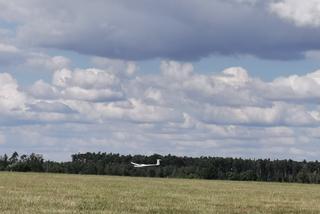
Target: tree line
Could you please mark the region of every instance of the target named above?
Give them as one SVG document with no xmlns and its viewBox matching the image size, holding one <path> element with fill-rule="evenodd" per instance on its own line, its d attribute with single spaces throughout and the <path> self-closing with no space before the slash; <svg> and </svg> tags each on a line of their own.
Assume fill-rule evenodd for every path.
<svg viewBox="0 0 320 214">
<path fill-rule="evenodd" d="M 142 155 L 123 155 L 111 153 L 80 153 L 71 155 L 72 161 L 60 162 L 44 160 L 43 156 L 38 154 L 20 155 L 16 152 L 11 155 L 5 155 L 0 156 L 0 171 L 38 172 L 66 173 L 79 174 L 113 175 L 126 176 L 160 177 L 181 178 L 215 179 L 226 180 L 257 181 L 284 182 L 316 183 L 320 183 L 320 163 L 317 161 L 307 161 L 281 160 L 259 159 L 225 158 L 221 157 L 181 157 L 168 154 L 164 156 L 157 154 L 148 156 Z M 154 163 L 157 159 L 161 159 L 161 167 L 135 168 L 129 163 L 132 161 L 138 163 Z"/>
</svg>

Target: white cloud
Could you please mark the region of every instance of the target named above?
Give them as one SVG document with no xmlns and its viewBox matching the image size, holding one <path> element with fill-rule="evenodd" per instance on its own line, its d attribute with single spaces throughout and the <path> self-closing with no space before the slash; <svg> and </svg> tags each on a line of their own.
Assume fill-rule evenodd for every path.
<svg viewBox="0 0 320 214">
<path fill-rule="evenodd" d="M 126 76 L 130 76 L 134 74 L 138 69 L 137 65 L 132 61 L 126 61 L 118 59 L 113 59 L 101 57 L 93 57 L 92 59 L 92 63 L 99 68 L 100 68 L 113 72 L 120 74 L 120 75 L 123 74 Z"/>
<path fill-rule="evenodd" d="M 265 97 L 275 100 L 285 100 L 289 101 L 290 100 L 294 102 L 304 101 L 308 100 L 310 102 L 318 102 L 320 95 L 318 92 L 320 89 L 320 69 L 313 72 L 305 75 L 304 76 L 292 75 L 288 77 L 281 77 L 274 80 L 274 81 L 264 85 L 264 89 L 260 88 L 263 92 Z"/>
<path fill-rule="evenodd" d="M 183 80 L 187 79 L 191 76 L 193 72 L 193 68 L 192 64 L 188 63 L 186 63 L 182 64 L 174 61 L 162 61 L 161 66 L 161 71 L 164 76 L 174 81 Z"/>
<path fill-rule="evenodd" d="M 297 25 L 300 26 L 309 26 L 316 27 L 320 26 L 320 1 L 318 0 L 310 0 L 306 1 L 296 0 L 279 0 L 281 1 L 276 1 L 271 3 L 270 6 L 271 11 L 275 13 L 280 17 L 287 20 L 291 21 Z"/>
<path fill-rule="evenodd" d="M 3 111 L 20 110 L 24 109 L 26 100 L 26 96 L 21 92 L 18 89 L 18 85 L 15 79 L 13 79 L 11 75 L 7 73 L 0 73 L 0 110 Z"/>
<path fill-rule="evenodd" d="M 7 44 L 1 44 L 0 42 L 0 52 L 3 53 L 16 53 L 20 52 L 20 50 L 14 46 Z"/>
<path fill-rule="evenodd" d="M 135 153 L 162 152 L 189 155 L 216 155 L 254 157 L 269 157 L 284 158 L 291 157 L 295 154 L 300 158 L 313 158 L 319 153 L 311 151 L 318 147 L 316 142 L 319 137 L 317 128 L 320 124 L 320 110 L 318 106 L 320 78 L 318 70 L 303 76 L 294 75 L 278 78 L 271 82 L 267 82 L 251 77 L 245 69 L 236 67 L 229 68 L 217 74 L 198 74 L 191 64 L 166 61 L 161 64 L 161 72 L 147 75 L 136 73 L 129 77 L 114 69 L 61 69 L 53 73 L 52 82 L 48 83 L 42 80 L 37 81 L 25 91 L 21 91 L 16 81 L 8 74 L 0 74 L 0 94 L 1 124 L 10 124 L 10 128 L 0 124 L 0 130 L 7 142 L 18 141 L 15 146 L 29 145 L 24 137 L 26 129 L 35 134 L 29 134 L 29 141 L 34 141 L 37 149 L 46 154 L 57 155 L 50 150 L 59 151 L 57 145 L 65 145 L 65 152 L 104 150 L 109 146 L 116 152 Z"/>
<path fill-rule="evenodd" d="M 70 67 L 71 63 L 69 59 L 63 56 L 50 56 L 46 54 L 34 51 L 27 49 L 18 48 L 18 47 L 11 43 L 0 43 L 0 59 L 1 67 L 6 67 L 11 66 L 10 71 L 15 65 L 15 69 L 19 67 L 24 70 L 29 69 L 33 71 L 39 71 L 41 72 L 46 71 L 50 71 L 52 72 L 56 70 Z"/>
<path fill-rule="evenodd" d="M 121 86 L 120 81 L 117 76 L 113 73 L 105 70 L 93 69 L 94 68 L 82 70 L 78 69 L 74 70 L 74 71 L 66 69 L 58 70 L 54 73 L 52 82 L 54 86 L 50 87 L 41 84 L 41 86 L 46 87 L 49 94 L 52 94 L 52 91 L 59 91 L 61 98 L 66 99 L 82 100 L 91 101 L 101 101 L 116 100 L 123 99 L 124 94 L 123 94 Z M 40 86 L 40 83 L 36 83 L 33 88 Z"/>
<path fill-rule="evenodd" d="M 58 98 L 59 94 L 59 91 L 53 86 L 47 83 L 42 80 L 39 80 L 36 82 L 30 87 L 29 92 L 33 97 L 41 99 L 51 99 Z M 57 80 L 55 81 L 58 81 L 58 85 L 60 82 Z"/>
<path fill-rule="evenodd" d="M 162 94 L 161 90 L 152 88 L 151 86 L 150 88 L 149 88 L 144 92 L 144 96 L 146 99 L 156 103 L 161 104 L 164 102 L 163 94 Z"/>
<path fill-rule="evenodd" d="M 25 65 L 28 66 L 32 67 L 33 69 L 54 71 L 60 69 L 66 68 L 69 67 L 70 63 L 70 61 L 68 58 L 61 56 L 53 56 L 53 57 L 46 55 L 38 53 L 30 53 L 27 59 L 26 60 Z"/>
<path fill-rule="evenodd" d="M 223 76 L 218 77 L 218 81 L 219 80 L 225 83 L 223 84 L 230 85 L 228 84 L 233 85 L 240 86 L 247 83 L 249 81 L 249 77 L 247 71 L 244 69 L 240 67 L 234 67 L 226 69 L 223 72 L 222 70 Z"/>
<path fill-rule="evenodd" d="M 65 87 L 69 84 L 67 82 L 70 78 L 71 80 L 72 75 L 72 71 L 67 69 L 63 69 L 56 71 L 53 76 L 52 83 L 56 86 L 63 87 Z"/>
<path fill-rule="evenodd" d="M 82 100 L 91 101 L 102 101 L 115 100 L 122 99 L 123 95 L 123 93 L 118 91 L 113 91 L 109 89 L 98 89 L 100 90 L 92 89 L 86 89 L 78 87 L 70 87 L 61 91 L 62 97 L 66 99 Z"/>
<path fill-rule="evenodd" d="M 117 86 L 115 85 L 119 84 L 119 80 L 115 74 L 111 72 L 105 70 L 95 69 L 77 69 L 73 71 L 67 69 L 63 69 L 55 72 L 53 78 L 53 84 L 60 87 L 70 87 L 75 86 L 73 87 L 90 88 L 97 88 L 95 89 Z"/>
<path fill-rule="evenodd" d="M 24 55 L 23 51 L 14 46 L 10 44 L 2 43 L 0 41 L 0 63 L 3 65 L 9 65 L 17 63 L 22 63 L 24 60 Z"/>
</svg>

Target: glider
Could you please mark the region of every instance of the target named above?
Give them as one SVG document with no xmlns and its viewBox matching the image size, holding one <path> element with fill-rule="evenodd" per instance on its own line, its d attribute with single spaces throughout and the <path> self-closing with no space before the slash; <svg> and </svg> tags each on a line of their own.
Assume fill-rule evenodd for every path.
<svg viewBox="0 0 320 214">
<path fill-rule="evenodd" d="M 132 162 L 130 163 L 134 165 L 133 166 L 138 168 L 143 167 L 159 166 L 160 166 L 160 159 L 157 159 L 157 160 L 156 164 L 140 164 Z"/>
</svg>

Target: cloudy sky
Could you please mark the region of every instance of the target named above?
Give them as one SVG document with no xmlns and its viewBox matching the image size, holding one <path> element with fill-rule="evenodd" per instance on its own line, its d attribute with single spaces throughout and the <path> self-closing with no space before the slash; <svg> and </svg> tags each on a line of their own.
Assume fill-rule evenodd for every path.
<svg viewBox="0 0 320 214">
<path fill-rule="evenodd" d="M 256 158 L 283 158 L 316 160 L 320 154 L 320 0 L 183 0 L 140 0 L 136 1 L 110 0 L 45 1 L 41 0 L 0 0 L 0 150 L 2 154 L 17 151 L 21 153 L 42 153 L 46 159 L 59 160 L 68 160 L 73 153 L 90 151 L 115 152 L 123 154 L 151 154 L 156 153 L 195 156 L 214 156 Z"/>
</svg>

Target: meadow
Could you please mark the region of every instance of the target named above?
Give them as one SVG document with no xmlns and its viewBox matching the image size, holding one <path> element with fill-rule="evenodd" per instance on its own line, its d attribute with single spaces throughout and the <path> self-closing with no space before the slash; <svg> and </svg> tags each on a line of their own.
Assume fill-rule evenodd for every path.
<svg viewBox="0 0 320 214">
<path fill-rule="evenodd" d="M 320 213 L 320 185 L 310 184 L 271 183 L 263 182 L 250 182 L 180 179 L 129 177 L 105 176 L 31 173 L 0 172 L 0 207 L 1 213 L 124 213 L 162 213 L 166 214 L 175 213 L 273 213 Z"/>
</svg>

